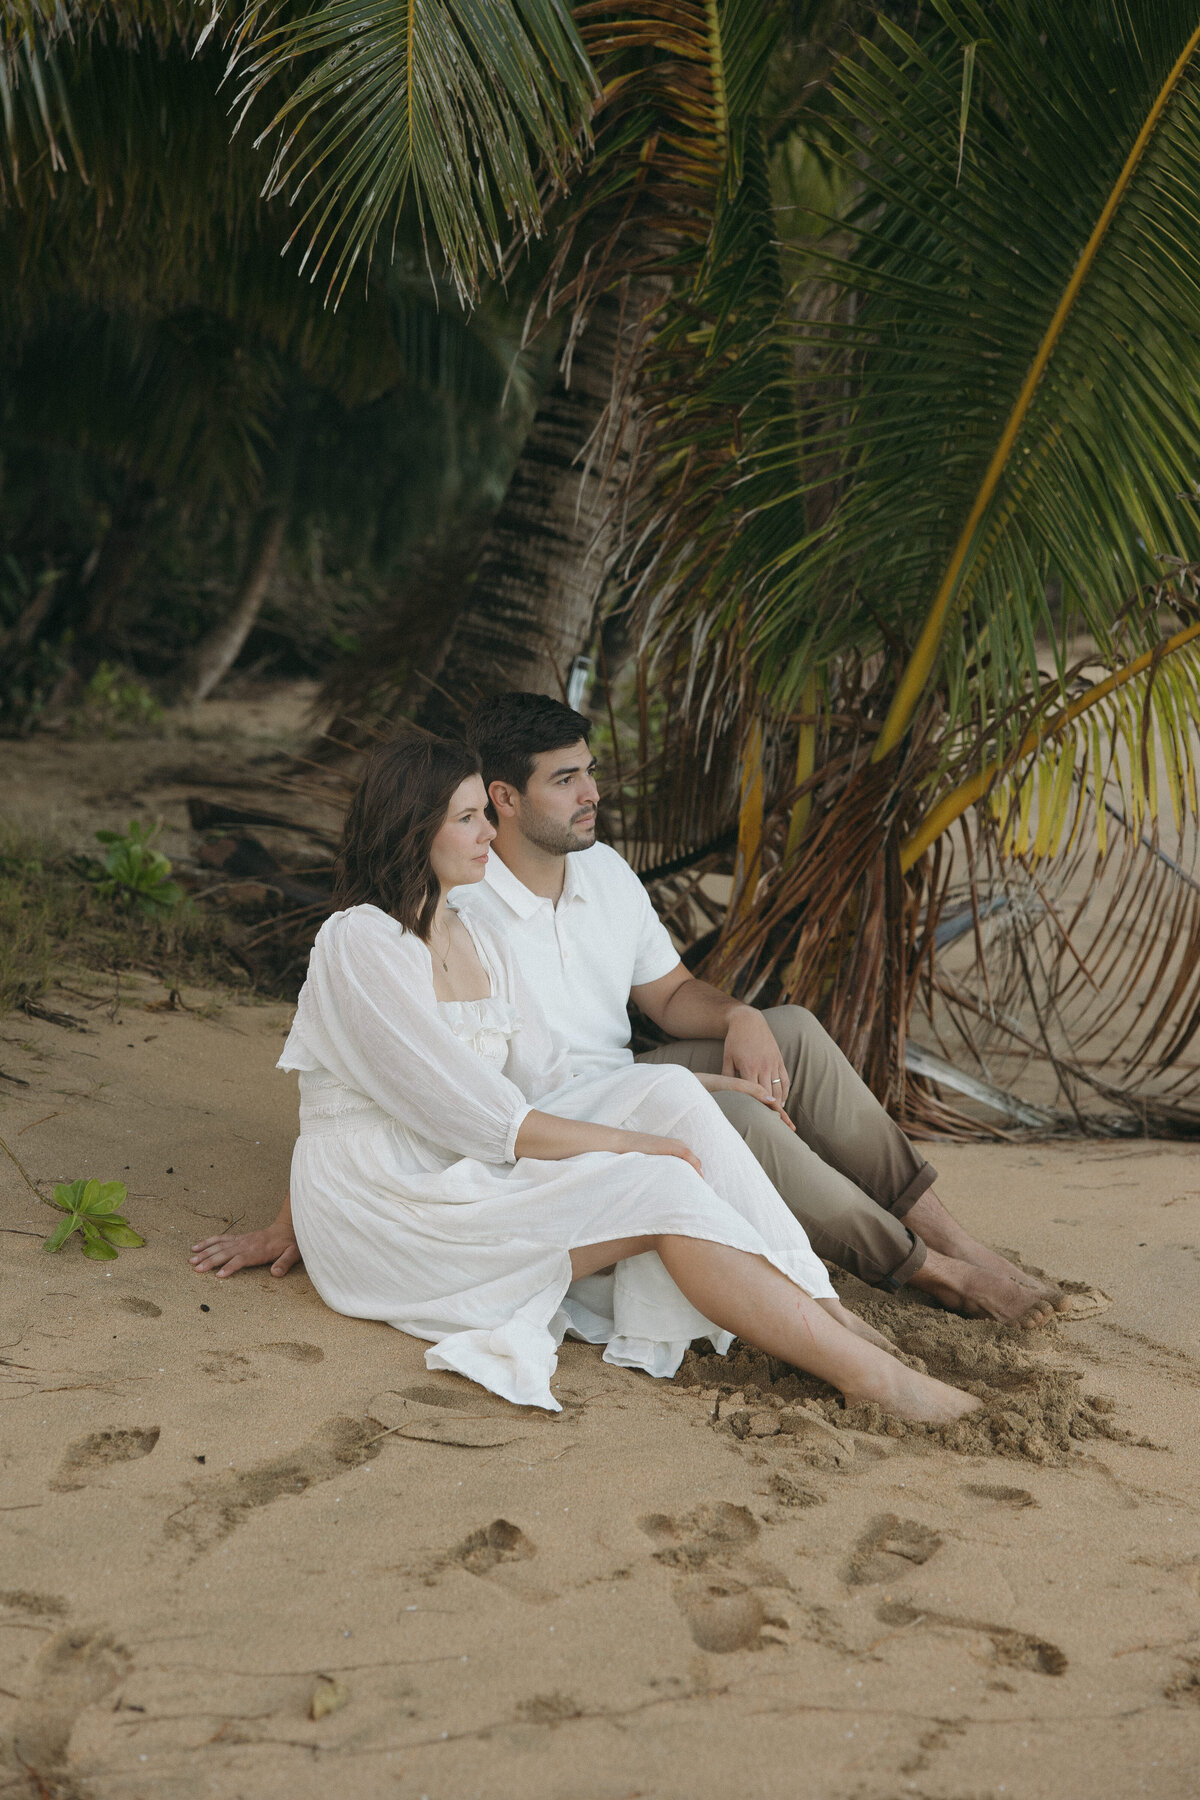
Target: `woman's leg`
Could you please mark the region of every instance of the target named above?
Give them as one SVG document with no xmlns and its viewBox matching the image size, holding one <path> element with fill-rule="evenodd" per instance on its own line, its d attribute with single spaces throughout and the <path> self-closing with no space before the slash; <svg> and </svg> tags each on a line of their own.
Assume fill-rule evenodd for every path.
<svg viewBox="0 0 1200 1800">
<path fill-rule="evenodd" d="M 666 1234 L 624 1239 L 571 1251 L 573 1273 L 578 1278 L 632 1256 L 655 1250 L 682 1293 L 708 1320 L 763 1350 L 813 1374 L 841 1390 L 849 1404 L 873 1400 L 899 1416 L 923 1422 L 950 1422 L 979 1407 L 977 1399 L 906 1367 L 875 1345 L 850 1330 L 763 1258 L 706 1240 Z"/>
</svg>

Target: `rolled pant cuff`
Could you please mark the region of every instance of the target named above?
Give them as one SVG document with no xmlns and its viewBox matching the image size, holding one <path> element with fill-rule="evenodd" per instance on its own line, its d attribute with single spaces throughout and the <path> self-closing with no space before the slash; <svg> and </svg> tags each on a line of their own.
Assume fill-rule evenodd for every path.
<svg viewBox="0 0 1200 1800">
<path fill-rule="evenodd" d="M 931 1163 L 925 1162 L 912 1178 L 898 1198 L 887 1207 L 894 1217 L 902 1219 L 925 1192 L 932 1187 L 937 1178 L 937 1172 Z"/>
<path fill-rule="evenodd" d="M 909 1255 L 887 1275 L 880 1278 L 876 1285 L 886 1291 L 893 1292 L 906 1285 L 919 1270 L 926 1260 L 927 1248 L 922 1240 L 909 1231 L 912 1247 Z"/>
</svg>

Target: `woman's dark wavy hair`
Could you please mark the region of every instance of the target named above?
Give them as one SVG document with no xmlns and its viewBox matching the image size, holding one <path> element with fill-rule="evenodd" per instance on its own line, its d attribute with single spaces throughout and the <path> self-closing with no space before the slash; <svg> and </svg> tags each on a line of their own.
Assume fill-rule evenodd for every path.
<svg viewBox="0 0 1200 1800">
<path fill-rule="evenodd" d="M 342 845 L 335 865 L 334 910 L 371 903 L 398 920 L 403 926 L 427 943 L 440 889 L 430 860 L 431 843 L 445 820 L 453 792 L 465 780 L 480 773 L 480 759 L 467 745 L 413 730 L 376 749 L 368 759 L 346 817 Z"/>
</svg>

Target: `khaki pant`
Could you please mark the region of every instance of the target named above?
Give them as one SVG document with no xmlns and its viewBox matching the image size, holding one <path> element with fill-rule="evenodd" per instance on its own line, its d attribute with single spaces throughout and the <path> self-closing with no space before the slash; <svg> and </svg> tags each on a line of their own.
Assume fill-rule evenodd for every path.
<svg viewBox="0 0 1200 1800">
<path fill-rule="evenodd" d="M 791 1079 L 786 1108 L 797 1129 L 793 1134 L 774 1112 L 749 1095 L 722 1092 L 713 1097 L 750 1148 L 787 1205 L 805 1229 L 816 1253 L 874 1285 L 893 1290 L 910 1280 L 925 1260 L 926 1246 L 902 1223 L 904 1216 L 937 1175 L 890 1118 L 813 1015 L 803 1008 L 788 1005 L 764 1011 Z M 725 1048 L 719 1040 L 682 1040 L 663 1045 L 639 1057 L 638 1061 L 680 1064 L 700 1073 L 720 1073 Z"/>
</svg>

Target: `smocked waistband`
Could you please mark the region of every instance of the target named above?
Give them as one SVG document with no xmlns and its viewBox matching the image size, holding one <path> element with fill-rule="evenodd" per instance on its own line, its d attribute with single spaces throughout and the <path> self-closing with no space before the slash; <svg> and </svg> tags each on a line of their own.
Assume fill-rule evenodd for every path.
<svg viewBox="0 0 1200 1800">
<path fill-rule="evenodd" d="M 359 1132 L 390 1123 L 390 1115 L 373 1103 L 368 1102 L 361 1106 L 340 1108 L 335 1111 L 314 1111 L 301 1107 L 299 1124 L 301 1135 L 333 1135 Z"/>
</svg>

